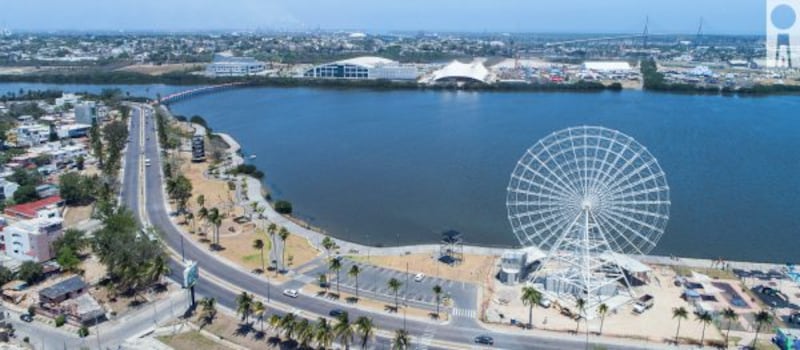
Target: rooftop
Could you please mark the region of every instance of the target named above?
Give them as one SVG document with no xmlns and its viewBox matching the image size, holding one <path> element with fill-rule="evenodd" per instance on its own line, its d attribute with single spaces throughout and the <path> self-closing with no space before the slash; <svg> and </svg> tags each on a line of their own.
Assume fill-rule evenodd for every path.
<svg viewBox="0 0 800 350">
<path fill-rule="evenodd" d="M 80 276 L 75 275 L 48 287 L 43 289 L 39 292 L 40 296 L 50 299 L 56 299 L 65 295 L 69 293 L 72 293 L 87 287 L 87 285 Z"/>
<path fill-rule="evenodd" d="M 363 56 L 337 61 L 333 63 L 346 64 L 357 65 L 366 67 L 371 68 L 382 65 L 388 65 L 397 64 L 398 62 L 388 59 L 380 57 L 374 56 Z"/>
<path fill-rule="evenodd" d="M 17 217 L 23 217 L 32 218 L 36 217 L 38 211 L 52 205 L 62 202 L 62 199 L 59 195 L 49 197 L 36 201 L 12 206 L 8 207 L 4 211 L 6 215 Z"/>
</svg>

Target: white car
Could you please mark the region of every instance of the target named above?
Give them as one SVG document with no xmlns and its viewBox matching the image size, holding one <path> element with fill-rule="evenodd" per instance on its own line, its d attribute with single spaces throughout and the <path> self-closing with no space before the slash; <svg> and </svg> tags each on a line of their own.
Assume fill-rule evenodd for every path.
<svg viewBox="0 0 800 350">
<path fill-rule="evenodd" d="M 420 282 L 424 279 L 425 275 L 423 273 L 419 273 L 415 275 L 414 280 L 414 281 L 419 282 Z"/>
<path fill-rule="evenodd" d="M 544 296 L 540 299 L 539 304 L 542 308 L 550 308 L 550 307 L 552 303 L 550 299 Z"/>
<path fill-rule="evenodd" d="M 297 290 L 295 289 L 287 289 L 283 291 L 283 295 L 293 298 L 297 298 L 299 294 Z"/>
</svg>

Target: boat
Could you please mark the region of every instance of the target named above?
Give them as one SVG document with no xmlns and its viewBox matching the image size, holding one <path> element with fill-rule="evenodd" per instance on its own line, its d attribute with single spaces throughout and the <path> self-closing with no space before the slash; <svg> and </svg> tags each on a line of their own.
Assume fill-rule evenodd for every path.
<svg viewBox="0 0 800 350">
<path fill-rule="evenodd" d="M 256 157 L 256 155 L 254 154 L 252 155 L 251 156 L 250 154 L 249 159 L 255 159 Z"/>
</svg>

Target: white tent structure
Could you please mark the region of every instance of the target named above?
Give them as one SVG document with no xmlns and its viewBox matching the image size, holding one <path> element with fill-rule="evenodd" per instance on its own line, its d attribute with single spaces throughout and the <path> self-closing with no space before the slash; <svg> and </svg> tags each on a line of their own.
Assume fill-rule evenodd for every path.
<svg viewBox="0 0 800 350">
<path fill-rule="evenodd" d="M 434 72 L 430 80 L 433 83 L 457 81 L 477 82 L 486 84 L 491 83 L 491 73 L 481 61 L 474 61 L 470 63 L 465 63 L 455 60 L 442 68 Z"/>
</svg>

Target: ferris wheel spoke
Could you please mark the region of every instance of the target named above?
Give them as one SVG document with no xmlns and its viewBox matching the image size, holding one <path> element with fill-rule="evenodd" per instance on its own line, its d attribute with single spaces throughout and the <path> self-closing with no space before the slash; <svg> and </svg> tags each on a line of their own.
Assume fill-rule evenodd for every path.
<svg viewBox="0 0 800 350">
<path fill-rule="evenodd" d="M 607 209 L 616 212 L 620 214 L 633 214 L 640 215 L 662 219 L 666 220 L 669 218 L 665 215 L 657 212 L 652 212 L 630 207 L 610 206 L 605 209 Z"/>
<path fill-rule="evenodd" d="M 563 208 L 555 208 L 543 208 L 532 211 L 526 211 L 514 214 L 509 214 L 509 218 L 514 219 L 521 219 L 526 217 L 534 219 L 532 221 L 533 222 L 545 221 L 556 215 L 549 215 L 550 213 L 557 214 L 561 214 L 564 212 Z M 545 216 L 546 213 L 548 216 Z"/>
<path fill-rule="evenodd" d="M 633 247 L 639 247 L 643 244 L 647 244 L 647 249 L 651 248 L 655 246 L 655 242 L 651 241 L 649 238 L 630 227 L 627 223 L 621 221 L 609 215 L 603 216 L 608 222 L 613 222 L 614 225 L 628 231 L 621 232 L 617 235 L 625 235 L 628 240 L 627 235 L 631 234 L 639 238 L 643 243 L 641 244 L 636 244 L 634 243 Z"/>
<path fill-rule="evenodd" d="M 615 131 L 614 137 L 611 142 L 613 143 L 609 147 L 609 151 L 613 153 L 614 157 L 613 161 L 610 165 L 608 170 L 603 178 L 599 181 L 607 185 L 614 179 L 618 177 L 621 171 L 627 167 L 628 163 L 637 156 L 636 152 L 634 157 L 626 160 L 624 154 L 625 156 L 626 151 L 630 150 L 634 152 L 630 145 L 635 141 L 628 138 L 624 144 L 618 141 L 617 138 L 621 133 Z M 617 153 L 613 149 L 613 145 L 622 145 L 622 147 Z M 620 161 L 624 162 L 622 166 L 615 166 Z"/>
<path fill-rule="evenodd" d="M 599 166 L 595 167 L 595 176 L 592 178 L 590 190 L 596 193 L 600 191 L 600 185 L 603 178 L 607 178 L 609 176 L 608 171 L 613 168 L 608 159 L 610 154 L 615 154 L 610 148 L 614 144 L 610 143 L 608 148 L 604 149 L 605 155 L 601 162 L 599 160 Z M 614 161 L 618 159 L 616 155 L 615 156 Z M 609 142 L 613 142 L 611 139 Z"/>
<path fill-rule="evenodd" d="M 612 211 L 607 211 L 603 213 L 607 215 L 611 219 L 618 222 L 622 223 L 624 221 L 628 223 L 634 223 L 644 228 L 648 228 L 654 232 L 659 232 L 660 230 L 650 224 L 631 217 L 624 216 L 619 214 Z M 628 224 L 624 224 L 624 227 L 654 246 L 655 242 L 652 241 L 640 232 L 640 231 L 633 228 Z"/>
<path fill-rule="evenodd" d="M 551 176 L 545 176 L 542 174 L 539 175 L 552 184 L 557 186 L 558 189 L 563 192 L 563 194 L 567 195 L 571 194 L 576 195 L 577 193 L 574 188 L 567 183 L 552 169 L 542 160 L 536 154 L 532 153 L 529 149 L 526 153 L 530 155 L 535 160 L 539 163 L 542 169 L 546 169 L 548 173 L 552 175 L 552 178 L 554 178 L 561 184 L 556 184 L 551 178 Z M 521 165 L 527 169 L 534 171 L 526 164 L 520 162 L 517 164 Z"/>
<path fill-rule="evenodd" d="M 629 183 L 624 186 L 616 188 L 609 192 L 609 195 L 614 196 L 621 194 L 623 194 L 637 186 L 644 185 L 648 182 L 653 181 L 664 177 L 663 171 L 659 173 L 655 173 L 643 178 L 641 178 L 636 181 Z M 662 189 L 667 187 L 656 186 L 658 187 L 653 187 L 643 190 L 638 190 L 634 192 L 646 191 L 650 189 Z"/>
<path fill-rule="evenodd" d="M 561 176 L 557 176 L 558 180 L 562 182 L 569 188 L 570 188 L 572 193 L 576 194 L 580 193 L 578 189 L 574 185 L 566 175 L 567 174 L 562 168 L 562 163 L 557 163 L 556 167 L 561 174 Z M 550 159 L 558 159 L 554 157 L 549 147 L 543 149 L 547 154 Z M 545 163 L 537 157 L 537 160 L 543 164 Z M 555 171 L 552 171 L 556 176 Z M 557 153 L 561 155 L 561 152 Z M 546 164 L 545 166 L 549 168 Z"/>
<path fill-rule="evenodd" d="M 532 179 L 527 179 L 518 175 L 512 175 L 512 178 L 515 178 L 519 181 L 529 184 L 529 188 L 533 188 L 541 190 L 561 197 L 562 198 L 567 198 L 571 196 L 569 192 L 563 192 L 567 190 L 566 189 L 558 185 L 548 178 L 537 174 L 538 173 L 532 173 L 534 174 Z M 538 182 L 532 180 L 536 178 L 540 178 L 548 183 L 553 186 L 546 186 Z M 527 190 L 518 189 L 517 191 L 525 191 L 530 194 L 535 195 L 542 192 L 534 192 Z"/>
<path fill-rule="evenodd" d="M 617 201 L 633 201 L 640 202 L 640 199 L 644 198 L 649 197 L 648 195 L 656 193 L 659 197 L 659 201 L 665 201 L 669 203 L 668 195 L 669 187 L 655 187 L 631 192 L 626 192 L 614 194 L 610 194 L 605 198 L 609 203 L 613 203 Z M 665 197 L 662 199 L 660 198 Z"/>
<path fill-rule="evenodd" d="M 591 214 L 597 223 L 603 223 L 598 225 L 598 229 L 599 229 L 604 233 L 606 237 L 611 237 L 611 241 L 617 246 L 617 252 L 629 252 L 629 249 L 625 249 L 618 241 L 615 237 L 605 234 L 606 230 L 606 227 L 613 228 L 613 225 L 610 224 L 607 219 L 599 215 Z M 630 247 L 636 250 L 637 253 L 642 254 L 642 252 L 636 244 L 629 239 L 627 235 L 623 234 L 619 234 L 618 236 L 622 238 L 628 245 Z M 608 238 L 605 239 L 608 240 Z"/>
<path fill-rule="evenodd" d="M 655 158 L 651 158 L 646 161 L 643 161 L 643 164 L 633 170 L 628 172 L 628 174 L 617 179 L 609 185 L 609 188 L 613 190 L 618 186 L 628 182 L 632 177 L 641 175 L 642 171 L 646 169 L 653 169 L 652 166 L 657 164 Z M 659 175 L 661 169 L 657 169 L 660 171 L 651 171 L 650 177 L 654 175 Z M 633 182 L 637 183 L 638 181 Z"/>
</svg>

